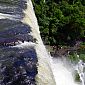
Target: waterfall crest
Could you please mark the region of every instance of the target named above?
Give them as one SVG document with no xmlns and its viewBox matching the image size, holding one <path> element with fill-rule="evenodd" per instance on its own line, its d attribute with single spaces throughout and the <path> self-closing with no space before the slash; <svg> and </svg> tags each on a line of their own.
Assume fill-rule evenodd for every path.
<svg viewBox="0 0 85 85">
<path fill-rule="evenodd" d="M 35 42 L 37 42 L 36 46 L 35 46 L 38 58 L 38 65 L 39 63 L 38 68 L 38 75 L 36 77 L 37 85 L 56 85 L 54 80 L 53 73 L 52 73 L 49 61 L 50 61 L 49 58 L 49 56 L 44 45 L 43 44 L 42 40 L 40 36 L 39 28 L 36 17 L 35 16 L 34 9 L 33 11 L 33 6 L 31 0 L 28 0 L 27 5 L 27 9 L 24 11 L 25 15 L 24 20 L 23 18 L 22 22 L 30 25 L 32 30 L 32 33 L 33 37 L 37 39 L 37 41 Z"/>
</svg>

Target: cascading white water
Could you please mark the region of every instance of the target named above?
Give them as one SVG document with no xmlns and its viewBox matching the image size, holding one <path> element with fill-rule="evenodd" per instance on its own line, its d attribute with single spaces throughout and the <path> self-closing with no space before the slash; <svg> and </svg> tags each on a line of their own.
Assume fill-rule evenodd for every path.
<svg viewBox="0 0 85 85">
<path fill-rule="evenodd" d="M 22 21 L 22 22 L 31 26 L 32 33 L 31 34 L 33 37 L 37 39 L 37 44 L 35 46 L 36 51 L 38 58 L 38 65 L 39 63 L 38 68 L 38 75 L 36 77 L 37 85 L 56 85 L 55 82 L 52 71 L 51 72 L 50 62 L 49 64 L 50 61 L 49 56 L 44 45 L 43 44 L 42 40 L 40 36 L 39 28 L 36 17 L 34 11 L 33 6 L 31 0 L 27 0 L 27 8 L 28 9 L 24 10 L 25 16 Z"/>
<path fill-rule="evenodd" d="M 33 6 L 31 0 L 28 0 L 27 7 L 28 8 L 24 11 L 25 15 L 24 20 L 23 18 L 22 22 L 27 24 L 31 26 L 32 30 L 32 34 L 31 35 L 35 36 L 33 37 L 37 39 L 37 44 L 35 46 L 38 57 L 38 65 L 39 63 L 38 70 L 38 74 L 36 78 L 37 84 L 37 85 L 81 85 L 75 82 L 73 77 L 72 74 L 72 70 L 70 66 L 71 65 L 65 65 L 69 63 L 66 63 L 64 60 L 64 62 L 60 59 L 53 58 L 52 60 L 51 56 L 50 58 L 46 50 L 44 44 L 43 46 L 42 40 L 40 36 L 39 27 L 37 23 L 37 18 L 36 20 L 35 14 L 33 8 Z M 53 72 L 53 74 L 52 73 L 50 68 L 50 64 Z M 55 82 L 53 76 L 54 74 L 55 80 Z M 51 61 L 51 64 L 48 62 Z M 55 83 L 56 80 L 56 84 Z M 82 85 L 84 85 L 83 83 Z"/>
<path fill-rule="evenodd" d="M 85 64 L 80 58 L 79 61 L 76 66 L 77 73 L 78 73 L 80 78 L 81 84 L 81 85 L 85 85 L 85 71 L 84 73 Z M 76 56 L 79 58 L 79 55 Z"/>
<path fill-rule="evenodd" d="M 55 77 L 56 85 L 81 85 L 75 82 L 73 77 L 72 74 L 72 66 L 67 62 L 65 58 L 64 59 L 62 58 L 51 58 L 51 63 L 53 72 Z"/>
<path fill-rule="evenodd" d="M 21 19 L 21 17 L 17 15 L 16 16 L 14 15 L 0 13 L 0 19 L 4 19 L 7 18 L 11 20 L 13 19 L 14 20 L 22 20 L 23 23 L 28 24 L 26 25 L 30 25 L 32 31 L 31 34 L 34 37 L 32 38 L 36 38 L 37 39 L 36 43 L 28 42 L 24 41 L 24 43 L 18 42 L 20 43 L 15 46 L 12 47 L 25 48 L 30 48 L 28 47 L 33 46 L 36 50 L 37 55 L 38 59 L 38 73 L 36 77 L 37 85 L 80 85 L 76 83 L 75 83 L 73 79 L 72 72 L 71 68 L 69 66 L 71 65 L 65 65 L 69 63 L 67 63 L 62 61 L 62 59 L 50 58 L 48 54 L 44 45 L 43 44 L 42 40 L 40 36 L 39 28 L 35 14 L 33 8 L 31 0 L 26 0 L 27 2 L 27 9 L 24 10 L 25 16 L 23 19 Z M 83 85 L 84 85 L 84 71 L 83 73 L 84 65 L 82 64 L 83 63 L 79 61 L 77 70 L 79 74 L 82 84 Z M 55 81 L 53 76 L 53 75 L 55 76 Z M 49 62 L 50 60 L 51 62 L 51 64 Z M 52 67 L 52 70 L 51 72 L 51 68 Z M 50 68 L 50 65 L 52 66 Z M 56 79 L 56 84 L 55 82 Z M 53 74 L 52 72 L 53 71 Z"/>
</svg>

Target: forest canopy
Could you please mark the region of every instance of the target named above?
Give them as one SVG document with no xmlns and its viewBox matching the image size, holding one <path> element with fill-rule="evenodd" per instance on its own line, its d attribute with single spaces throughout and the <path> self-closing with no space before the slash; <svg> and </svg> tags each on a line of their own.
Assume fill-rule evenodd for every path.
<svg viewBox="0 0 85 85">
<path fill-rule="evenodd" d="M 52 45 L 71 45 L 75 44 L 76 41 L 79 40 L 84 42 L 85 36 L 85 0 L 32 0 L 33 2 L 34 8 L 38 21 L 40 29 L 41 35 L 42 38 L 45 44 Z"/>
</svg>

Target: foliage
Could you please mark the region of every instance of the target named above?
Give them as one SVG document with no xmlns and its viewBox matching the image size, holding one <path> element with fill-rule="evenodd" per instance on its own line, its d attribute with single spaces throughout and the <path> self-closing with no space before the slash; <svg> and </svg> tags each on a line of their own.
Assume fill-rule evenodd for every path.
<svg viewBox="0 0 85 85">
<path fill-rule="evenodd" d="M 72 52 L 74 53 L 70 53 L 70 55 L 68 57 L 71 61 L 72 62 L 78 63 L 79 60 L 83 60 L 81 61 L 85 62 L 85 49 L 84 52 L 82 51 L 84 50 L 78 52 L 79 58 L 77 57 L 77 53 Z"/>
<path fill-rule="evenodd" d="M 39 23 L 41 34 L 42 37 L 45 42 L 45 44 L 56 45 L 60 44 L 63 45 L 65 44 L 68 45 L 76 41 L 77 40 L 78 40 L 85 36 L 85 1 L 83 0 L 45 0 L 45 3 L 44 0 L 32 0 L 34 5 L 35 12 Z"/>
<path fill-rule="evenodd" d="M 77 63 L 79 59 L 78 58 L 76 53 L 71 53 L 68 57 L 71 61 L 72 62 L 76 62 Z"/>
<path fill-rule="evenodd" d="M 80 78 L 78 73 L 76 73 L 75 76 L 75 81 L 80 82 Z"/>
</svg>

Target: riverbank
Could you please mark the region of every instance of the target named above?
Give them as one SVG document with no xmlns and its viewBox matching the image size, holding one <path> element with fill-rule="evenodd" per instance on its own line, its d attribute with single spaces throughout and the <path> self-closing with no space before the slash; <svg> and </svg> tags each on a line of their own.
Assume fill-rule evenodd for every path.
<svg viewBox="0 0 85 85">
<path fill-rule="evenodd" d="M 77 45 L 76 45 L 72 47 L 68 46 L 59 46 L 59 48 L 56 47 L 58 46 L 55 46 L 45 45 L 47 50 L 48 50 L 49 53 L 50 51 L 51 56 L 56 57 L 68 56 L 69 54 L 77 52 L 75 53 L 83 53 L 81 52 L 85 53 L 85 45 L 79 45 L 81 44 Z"/>
</svg>

